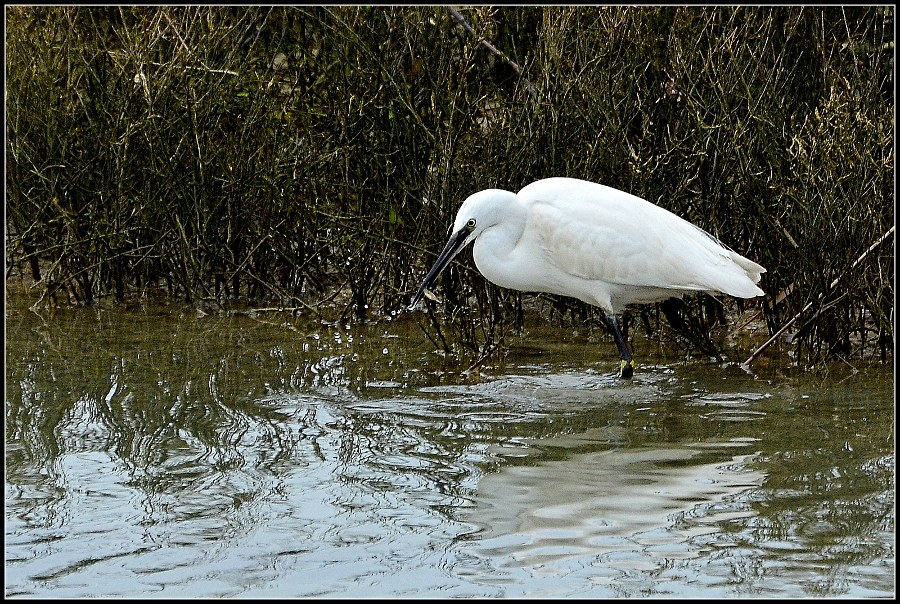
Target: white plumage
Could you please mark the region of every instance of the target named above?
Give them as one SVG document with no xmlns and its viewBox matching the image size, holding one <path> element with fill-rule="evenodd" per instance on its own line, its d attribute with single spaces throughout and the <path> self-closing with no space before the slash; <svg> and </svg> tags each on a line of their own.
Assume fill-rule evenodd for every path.
<svg viewBox="0 0 900 604">
<path fill-rule="evenodd" d="M 765 294 L 757 285 L 765 268 L 731 250 L 705 231 L 664 209 L 638 197 L 607 186 L 573 178 L 549 178 L 532 183 L 516 193 L 497 189 L 483 190 L 466 198 L 458 212 L 450 239 L 413 299 L 413 307 L 438 275 L 467 244 L 474 241 L 473 255 L 478 270 L 490 281 L 499 286 L 529 292 L 545 292 L 573 297 L 604 309 L 622 359 L 620 375 L 631 377 L 633 362 L 617 325 L 616 315 L 629 304 L 654 302 L 696 291 L 722 293 L 745 299 Z"/>
</svg>

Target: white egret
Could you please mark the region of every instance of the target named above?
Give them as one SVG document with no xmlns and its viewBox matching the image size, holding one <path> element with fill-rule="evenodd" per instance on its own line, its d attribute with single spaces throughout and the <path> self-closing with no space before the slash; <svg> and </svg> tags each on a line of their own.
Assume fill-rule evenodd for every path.
<svg viewBox="0 0 900 604">
<path fill-rule="evenodd" d="M 529 292 L 542 292 L 573 297 L 602 309 L 620 355 L 619 376 L 630 379 L 635 365 L 619 326 L 619 313 L 629 304 L 652 303 L 692 292 L 722 293 L 744 299 L 765 295 L 757 285 L 765 268 L 731 250 L 702 229 L 651 202 L 610 187 L 578 179 L 558 177 L 536 181 L 516 193 L 498 189 L 483 190 L 468 197 L 458 211 L 450 238 L 409 305 L 414 307 L 443 270 L 466 245 L 474 241 L 473 254 L 477 268 L 486 279 L 499 286 Z"/>
</svg>

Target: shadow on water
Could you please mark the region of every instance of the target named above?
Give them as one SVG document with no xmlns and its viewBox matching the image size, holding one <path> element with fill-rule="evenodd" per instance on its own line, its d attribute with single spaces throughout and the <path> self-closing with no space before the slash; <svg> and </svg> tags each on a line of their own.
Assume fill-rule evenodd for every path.
<svg viewBox="0 0 900 604">
<path fill-rule="evenodd" d="M 416 325 L 404 320 L 348 327 L 263 317 L 196 315 L 192 312 L 61 310 L 51 321 L 11 302 L 7 317 L 6 466 L 6 595 L 35 597 L 138 596 L 200 597 L 669 596 L 889 596 L 894 591 L 894 430 L 892 373 L 886 367 L 817 377 L 788 369 L 755 378 L 729 365 L 689 364 L 653 355 L 630 384 L 611 377 L 616 358 L 598 356 L 596 344 L 582 341 L 513 348 L 504 366 L 467 376 L 438 354 Z"/>
</svg>

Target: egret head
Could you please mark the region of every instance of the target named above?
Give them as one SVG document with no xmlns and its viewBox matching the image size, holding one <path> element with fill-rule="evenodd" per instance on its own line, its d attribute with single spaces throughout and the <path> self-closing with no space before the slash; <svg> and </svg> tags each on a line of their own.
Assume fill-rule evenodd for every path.
<svg viewBox="0 0 900 604">
<path fill-rule="evenodd" d="M 431 285 L 461 250 L 474 240 L 486 229 L 499 223 L 504 215 L 504 205 L 510 203 L 510 197 L 515 198 L 515 194 L 500 189 L 490 189 L 481 191 L 470 196 L 463 202 L 457 214 L 449 240 L 412 300 L 410 308 L 415 306 Z"/>
</svg>

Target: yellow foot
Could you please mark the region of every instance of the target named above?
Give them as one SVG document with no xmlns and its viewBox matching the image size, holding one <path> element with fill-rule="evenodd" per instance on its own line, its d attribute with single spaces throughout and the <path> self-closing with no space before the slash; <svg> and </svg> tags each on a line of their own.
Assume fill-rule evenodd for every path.
<svg viewBox="0 0 900 604">
<path fill-rule="evenodd" d="M 620 368 L 619 377 L 626 379 L 629 379 L 633 377 L 634 365 L 634 361 L 632 360 L 627 361 L 623 359 L 620 363 Z"/>
</svg>

